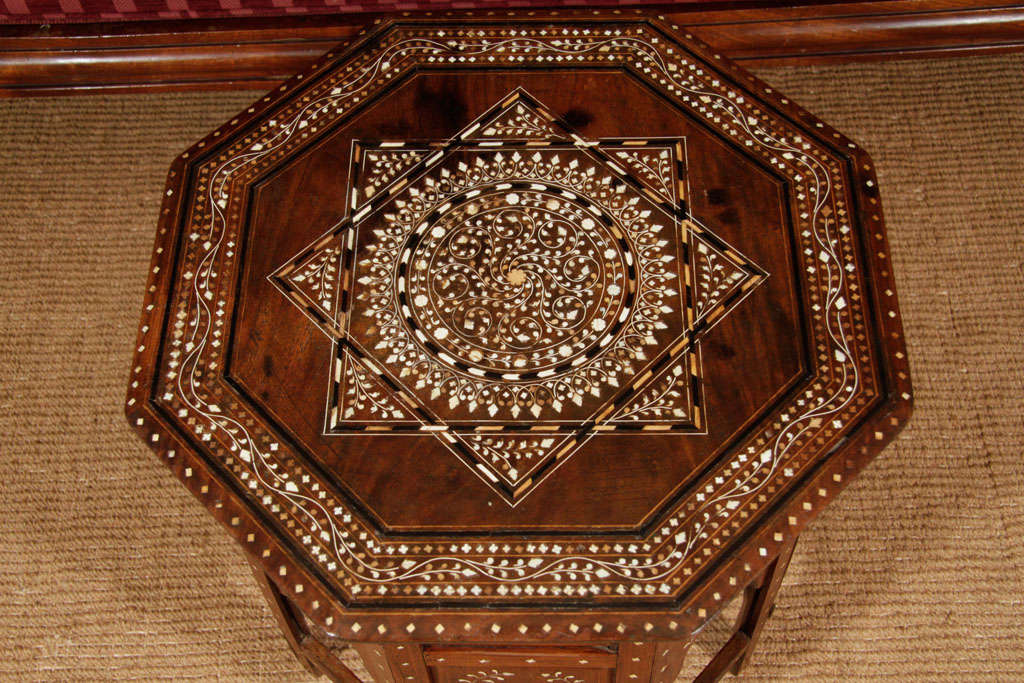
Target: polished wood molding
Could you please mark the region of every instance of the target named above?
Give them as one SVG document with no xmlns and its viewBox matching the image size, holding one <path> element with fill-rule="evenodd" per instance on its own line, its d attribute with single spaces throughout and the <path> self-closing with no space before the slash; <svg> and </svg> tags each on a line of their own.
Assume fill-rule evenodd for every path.
<svg viewBox="0 0 1024 683">
<path fill-rule="evenodd" d="M 316 57 L 354 34 L 373 17 L 365 15 L 319 16 L 48 25 L 12 25 L 0 27 L 0 96 L 103 92 L 268 88 L 307 66 Z M 667 16 L 728 56 L 747 65 L 809 64 L 911 57 L 936 57 L 1012 51 L 1024 48 L 1024 4 L 973 0 L 890 0 L 851 3 L 739 2 L 716 1 L 672 7 Z"/>
<path fill-rule="evenodd" d="M 973 0 L 897 0 L 891 1 L 807 5 L 701 13 L 688 23 L 699 37 L 745 65 L 763 65 L 812 64 L 914 57 L 936 57 L 1024 50 L 1024 5 L 1017 3 L 996 3 Z M 679 21 L 687 21 L 687 15 L 673 15 Z"/>
</svg>

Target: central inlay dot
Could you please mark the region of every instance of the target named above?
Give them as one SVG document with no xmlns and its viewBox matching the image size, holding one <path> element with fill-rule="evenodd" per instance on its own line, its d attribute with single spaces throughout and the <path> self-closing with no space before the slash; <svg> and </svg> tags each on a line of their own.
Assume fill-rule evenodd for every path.
<svg viewBox="0 0 1024 683">
<path fill-rule="evenodd" d="M 519 285 L 524 282 L 526 278 L 526 274 L 520 269 L 517 268 L 510 271 L 507 275 L 507 279 L 510 284 L 515 285 Z"/>
<path fill-rule="evenodd" d="M 616 335 L 632 285 L 629 265 L 632 261 L 613 232 L 614 221 L 592 202 L 556 188 L 531 184 L 530 188 L 512 191 L 494 186 L 456 196 L 437 214 L 431 214 L 402 252 L 400 265 L 405 264 L 408 292 L 402 292 L 406 279 L 398 278 L 398 296 L 408 302 L 411 315 L 405 322 L 429 352 L 451 367 L 470 373 L 497 372 L 512 380 L 525 373 L 546 372 L 559 375 L 595 354 Z"/>
</svg>

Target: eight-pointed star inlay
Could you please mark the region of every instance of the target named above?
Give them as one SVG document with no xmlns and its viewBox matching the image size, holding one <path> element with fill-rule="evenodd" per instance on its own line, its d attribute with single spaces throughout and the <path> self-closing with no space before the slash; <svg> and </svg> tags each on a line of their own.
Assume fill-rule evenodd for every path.
<svg viewBox="0 0 1024 683">
<path fill-rule="evenodd" d="M 519 88 L 447 141 L 354 142 L 347 216 L 271 274 L 270 279 L 334 341 L 336 351 L 325 423 L 325 433 L 434 435 L 513 506 L 587 441 L 609 432 L 660 430 L 704 432 L 699 339 L 766 277 L 766 273 L 692 217 L 687 210 L 685 139 L 585 139 Z"/>
</svg>

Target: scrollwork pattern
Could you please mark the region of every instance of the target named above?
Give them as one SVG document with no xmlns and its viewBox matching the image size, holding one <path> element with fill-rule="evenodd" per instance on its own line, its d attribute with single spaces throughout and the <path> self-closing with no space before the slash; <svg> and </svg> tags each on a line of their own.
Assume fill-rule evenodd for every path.
<svg viewBox="0 0 1024 683">
<path fill-rule="evenodd" d="M 626 287 L 623 260 L 611 237 L 595 230 L 597 223 L 593 218 L 558 214 L 562 201 L 557 197 L 531 192 L 493 196 L 468 204 L 453 226 L 435 225 L 436 236 L 422 240 L 411 262 L 427 264 L 427 270 L 410 275 L 413 310 L 433 338 L 446 347 L 457 338 L 450 349 L 471 363 L 500 371 L 528 368 L 535 371 L 563 361 L 595 342 L 618 313 Z M 606 306 L 604 299 L 610 288 L 619 293 Z M 581 222 L 591 226 L 591 231 L 579 226 Z M 488 200 L 498 203 L 488 209 Z"/>
<path fill-rule="evenodd" d="M 673 193 L 671 186 L 673 176 L 672 172 L 671 157 L 666 149 L 637 151 L 638 150 L 618 151 L 614 155 L 659 190 L 668 201 L 672 201 Z"/>
<path fill-rule="evenodd" d="M 457 679 L 458 683 L 502 683 L 517 678 L 513 672 L 503 671 L 496 669 L 490 669 L 460 674 Z"/>
<path fill-rule="evenodd" d="M 418 180 L 374 228 L 374 246 L 359 263 L 361 309 L 378 330 L 379 346 L 420 383 L 448 396 L 450 406 L 465 405 L 470 412 L 485 407 L 493 415 L 504 406 L 514 419 L 525 409 L 538 417 L 544 410 L 558 413 L 567 401 L 580 405 L 587 395 L 620 385 L 647 357 L 666 316 L 676 310 L 674 254 L 660 234 L 665 229 L 636 198 L 617 192 L 604 170 L 568 152 L 503 153 L 479 152 L 471 161 Z M 414 311 L 433 305 L 431 314 L 420 316 L 431 340 L 472 364 L 504 373 L 499 379 L 490 380 L 456 366 L 428 348 L 401 313 L 401 291 L 394 288 L 396 268 L 405 263 L 410 274 L 408 298 Z M 446 229 L 444 218 L 425 229 L 425 216 L 468 195 L 487 197 L 489 189 L 510 181 L 527 180 L 550 191 L 505 192 L 495 209 L 472 202 L 457 214 L 456 225 Z M 628 255 L 598 227 L 602 221 L 558 198 L 566 190 L 591 201 L 591 212 L 604 214 L 627 239 Z M 487 234 L 473 224 L 473 211 L 493 211 L 506 220 L 496 222 L 500 232 Z M 522 375 L 559 364 L 569 367 L 528 381 Z M 630 287 L 636 292 L 627 316 L 621 316 L 621 302 Z M 603 344 L 601 353 L 571 363 L 595 343 Z M 636 265 L 636 282 L 624 277 L 627 260 Z M 421 253 L 422 249 L 447 250 L 445 257 Z M 627 318 L 613 337 L 612 323 L 619 317 Z M 467 260 L 481 257 L 482 270 Z M 558 212 L 576 211 L 569 221 Z M 406 247 L 415 234 L 417 250 Z"/>
<path fill-rule="evenodd" d="M 548 436 L 527 437 L 494 435 L 466 435 L 461 438 L 471 443 L 477 452 L 482 454 L 498 472 L 512 482 L 516 482 L 534 465 L 549 453 L 551 448 L 556 442 L 556 437 Z"/>
<path fill-rule="evenodd" d="M 338 260 L 340 256 L 340 249 L 332 246 L 316 254 L 293 273 L 289 277 L 290 281 L 305 292 L 326 311 L 332 311 L 336 287 L 335 282 L 338 276 Z"/>
<path fill-rule="evenodd" d="M 384 391 L 372 375 L 350 358 L 345 358 L 345 391 L 342 415 L 343 419 L 350 419 L 358 412 L 366 419 L 384 420 L 389 419 L 408 419 L 408 413 L 394 401 L 389 392 Z"/>
<path fill-rule="evenodd" d="M 686 383 L 690 381 L 690 376 L 685 372 L 684 365 L 678 364 L 625 405 L 621 411 L 615 415 L 614 421 L 637 422 L 645 421 L 684 420 L 690 419 L 687 409 L 689 393 Z"/>
<path fill-rule="evenodd" d="M 482 132 L 484 136 L 501 138 L 532 137 L 541 137 L 550 135 L 554 132 L 549 123 L 540 118 L 536 113 L 520 105 L 517 105 L 488 125 Z"/>
<path fill-rule="evenodd" d="M 697 316 L 702 315 L 712 308 L 732 287 L 736 283 L 744 277 L 744 273 L 736 265 L 703 242 L 698 242 L 694 259 L 695 275 L 700 286 L 696 288 L 698 295 L 695 300 L 694 306 Z"/>
</svg>

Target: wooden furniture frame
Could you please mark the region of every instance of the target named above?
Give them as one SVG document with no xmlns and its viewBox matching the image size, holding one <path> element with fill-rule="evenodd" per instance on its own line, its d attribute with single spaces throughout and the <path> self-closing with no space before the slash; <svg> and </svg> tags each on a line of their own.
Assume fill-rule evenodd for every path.
<svg viewBox="0 0 1024 683">
<path fill-rule="evenodd" d="M 539 659 L 556 668 L 577 665 L 581 658 L 616 671 L 615 683 L 629 683 L 633 680 L 648 680 L 658 683 L 672 683 L 680 673 L 691 642 L 679 641 L 606 643 L 603 652 L 577 647 L 571 641 L 563 645 L 554 644 L 524 649 L 494 648 L 481 650 L 468 648 L 442 650 L 443 658 L 436 649 L 426 653 L 423 645 L 414 643 L 398 646 L 352 644 L 376 681 L 396 683 L 405 679 L 404 670 L 414 661 L 423 680 L 430 680 L 425 670 L 443 660 L 464 662 L 473 665 L 499 663 L 504 657 L 514 664 L 526 658 Z M 693 683 L 714 683 L 729 673 L 739 675 L 752 656 L 764 625 L 774 608 L 775 600 L 796 544 L 795 540 L 782 549 L 778 557 L 744 588 L 743 600 L 733 633 L 713 659 L 704 668 Z M 312 675 L 325 677 L 335 683 L 359 683 L 361 679 L 336 655 L 338 645 L 347 645 L 320 632 L 302 616 L 301 610 L 284 595 L 258 563 L 251 562 L 253 573 L 294 655 Z"/>
<path fill-rule="evenodd" d="M 376 22 L 182 153 L 169 172 L 126 405 L 130 424 L 246 550 L 295 654 L 312 671 L 351 681 L 330 645 L 351 642 L 380 681 L 671 681 L 694 634 L 741 590 L 746 598 L 735 633 L 700 678 L 712 681 L 750 659 L 802 528 L 898 433 L 912 411 L 909 372 L 873 164 L 861 147 L 756 79 L 668 18 L 641 13 L 568 12 L 495 17 L 471 13 Z"/>
<path fill-rule="evenodd" d="M 244 88 L 267 89 L 298 71 L 340 41 L 348 39 L 372 18 L 356 15 L 246 19 L 126 22 L 102 24 L 0 25 L 0 96 L 48 95 L 77 93 Z M 879 0 L 872 2 L 711 2 L 655 7 L 734 60 L 747 65 L 806 64 L 913 57 L 941 57 L 1014 51 L 1024 47 L 1024 8 L 1019 3 L 970 0 Z"/>
</svg>

